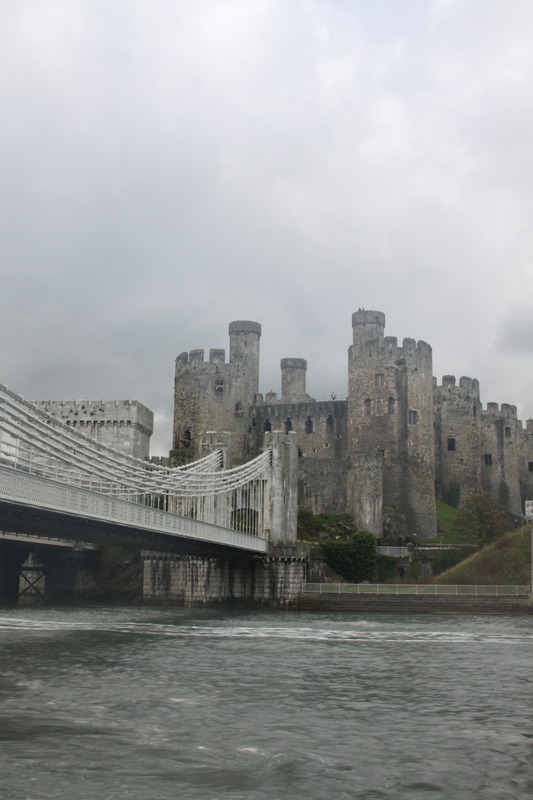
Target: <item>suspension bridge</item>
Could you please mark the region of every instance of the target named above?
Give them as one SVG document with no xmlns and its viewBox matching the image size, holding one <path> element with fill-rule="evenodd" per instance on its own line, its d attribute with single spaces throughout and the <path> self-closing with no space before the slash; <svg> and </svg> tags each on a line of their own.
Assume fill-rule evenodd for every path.
<svg viewBox="0 0 533 800">
<path fill-rule="evenodd" d="M 296 519 L 295 446 L 285 434 L 271 434 L 266 438 L 264 451 L 249 463 L 227 469 L 225 448 L 216 446 L 216 435 L 211 435 L 212 451 L 202 459 L 184 466 L 172 468 L 137 459 L 112 449 L 41 410 L 0 383 L 0 530 L 43 537 L 56 537 L 99 544 L 118 541 L 157 550 L 197 553 L 239 551 L 241 555 L 266 555 L 272 542 L 294 540 Z"/>
</svg>

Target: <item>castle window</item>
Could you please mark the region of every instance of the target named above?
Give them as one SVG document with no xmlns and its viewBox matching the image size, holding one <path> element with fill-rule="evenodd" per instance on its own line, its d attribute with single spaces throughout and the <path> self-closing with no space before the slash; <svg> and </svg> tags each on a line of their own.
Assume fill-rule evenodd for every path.
<svg viewBox="0 0 533 800">
<path fill-rule="evenodd" d="M 326 420 L 326 432 L 329 434 L 333 433 L 334 425 L 333 415 L 329 414 Z"/>
<path fill-rule="evenodd" d="M 411 425 L 416 425 L 418 422 L 418 414 L 417 410 L 409 410 L 408 413 L 408 423 Z"/>
<path fill-rule="evenodd" d="M 488 466 L 492 465 L 492 455 L 490 454 L 485 454 L 484 458 L 484 462 L 486 466 Z"/>
<path fill-rule="evenodd" d="M 367 398 L 364 402 L 364 415 L 369 416 L 371 415 L 371 399 Z"/>
<path fill-rule="evenodd" d="M 215 382 L 215 392 L 223 392 L 224 390 L 224 380 L 220 379 L 216 379 Z"/>
<path fill-rule="evenodd" d="M 379 398 L 376 403 L 376 414 L 377 416 L 381 416 L 383 413 L 382 401 Z"/>
<path fill-rule="evenodd" d="M 235 416 L 239 416 L 239 417 L 243 415 L 243 408 L 242 403 L 238 402 L 235 405 Z"/>
<path fill-rule="evenodd" d="M 308 416 L 305 422 L 305 433 L 308 434 L 312 434 L 313 432 L 313 421 L 310 416 Z"/>
<path fill-rule="evenodd" d="M 477 417 L 477 406 L 475 405 L 473 405 L 472 412 L 473 417 Z"/>
<path fill-rule="evenodd" d="M 270 420 L 267 418 L 264 423 L 263 426 L 264 433 L 265 432 L 269 432 L 272 430 L 272 426 Z"/>
<path fill-rule="evenodd" d="M 511 437 L 511 428 L 507 426 L 505 428 L 505 437 L 507 438 Z"/>
<path fill-rule="evenodd" d="M 529 472 L 533 472 L 533 462 L 529 461 L 531 462 L 528 462 L 528 470 Z"/>
<path fill-rule="evenodd" d="M 183 437 L 181 441 L 184 448 L 189 448 L 191 445 L 191 433 L 189 430 L 185 431 Z"/>
<path fill-rule="evenodd" d="M 448 437 L 447 443 L 447 447 L 448 451 L 455 451 L 456 449 L 456 439 L 452 437 Z"/>
<path fill-rule="evenodd" d="M 388 414 L 390 415 L 394 414 L 395 408 L 395 400 L 393 397 L 389 397 L 388 400 Z"/>
<path fill-rule="evenodd" d="M 384 374 L 380 373 L 379 374 L 375 374 L 375 387 L 380 387 L 384 386 Z"/>
<path fill-rule="evenodd" d="M 292 430 L 292 422 L 290 418 L 287 418 L 285 422 L 285 432 L 286 434 Z"/>
</svg>

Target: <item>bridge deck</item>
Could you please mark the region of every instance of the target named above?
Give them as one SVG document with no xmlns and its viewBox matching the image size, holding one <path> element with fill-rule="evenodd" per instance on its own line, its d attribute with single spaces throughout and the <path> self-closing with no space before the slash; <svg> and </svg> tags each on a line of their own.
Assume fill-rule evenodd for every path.
<svg viewBox="0 0 533 800">
<path fill-rule="evenodd" d="M 84 521 L 84 528 L 87 521 L 94 521 L 102 532 L 107 524 L 112 531 L 122 528 L 139 532 L 139 541 L 142 547 L 142 533 L 155 534 L 160 541 L 164 539 L 170 544 L 174 541 L 201 543 L 239 550 L 260 555 L 267 552 L 269 542 L 265 539 L 127 501 L 60 483 L 6 467 L 0 466 L 0 500 L 5 513 L 10 508 L 9 518 L 19 510 L 33 511 L 32 515 L 25 514 L 25 518 L 34 517 L 40 509 L 46 515 L 68 515 L 69 519 Z"/>
</svg>

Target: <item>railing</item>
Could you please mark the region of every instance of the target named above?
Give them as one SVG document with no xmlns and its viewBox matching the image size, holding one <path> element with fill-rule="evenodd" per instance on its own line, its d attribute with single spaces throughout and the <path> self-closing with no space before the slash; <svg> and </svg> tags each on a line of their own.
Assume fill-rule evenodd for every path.
<svg viewBox="0 0 533 800">
<path fill-rule="evenodd" d="M 268 545 L 265 539 L 156 509 L 59 483 L 45 478 L 41 478 L 0 466 L 0 497 L 11 502 L 66 513 L 85 518 L 90 518 L 126 526 L 165 534 L 169 536 L 178 537 L 230 546 L 265 554 Z"/>
<path fill-rule="evenodd" d="M 531 594 L 531 587 L 526 585 L 456 585 L 434 584 L 359 584 L 337 583 L 305 583 L 302 591 L 306 593 L 337 594 L 405 595 L 440 596 L 517 596 L 526 597 Z"/>
<path fill-rule="evenodd" d="M 393 557 L 407 557 L 409 554 L 409 550 L 407 547 L 399 546 L 376 546 L 376 553 L 379 555 L 383 555 Z"/>
</svg>

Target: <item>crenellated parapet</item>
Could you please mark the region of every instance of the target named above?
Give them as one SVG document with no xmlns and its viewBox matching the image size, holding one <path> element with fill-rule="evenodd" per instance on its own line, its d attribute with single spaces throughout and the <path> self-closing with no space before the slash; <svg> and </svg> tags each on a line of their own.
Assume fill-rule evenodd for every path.
<svg viewBox="0 0 533 800">
<path fill-rule="evenodd" d="M 225 349 L 211 349 L 207 361 L 201 348 L 182 353 L 176 358 L 175 369 L 174 421 L 173 430 L 173 447 L 175 451 L 186 450 L 194 457 L 198 457 L 202 433 L 209 431 L 226 431 L 231 435 L 232 447 L 228 455 L 230 463 L 238 463 L 249 458 L 247 426 L 248 409 L 256 400 L 259 387 L 259 354 L 261 327 L 259 323 L 251 321 L 236 321 L 229 324 L 230 345 L 228 362 Z"/>
<path fill-rule="evenodd" d="M 149 441 L 153 431 L 154 417 L 153 412 L 142 404 L 135 400 L 38 400 L 33 402 L 41 410 L 60 419 L 68 425 L 81 431 L 99 442 L 137 458 L 145 459 L 149 458 Z"/>
<path fill-rule="evenodd" d="M 493 418 L 498 417 L 504 418 L 510 420 L 517 420 L 517 407 L 513 405 L 505 403 L 499 404 L 495 402 L 488 402 L 486 409 L 482 413 Z"/>
</svg>

